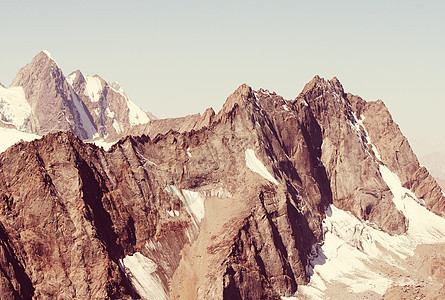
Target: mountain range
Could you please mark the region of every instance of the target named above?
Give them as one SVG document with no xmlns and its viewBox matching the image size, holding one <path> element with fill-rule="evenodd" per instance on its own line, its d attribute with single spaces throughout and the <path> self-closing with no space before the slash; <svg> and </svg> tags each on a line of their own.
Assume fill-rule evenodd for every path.
<svg viewBox="0 0 445 300">
<path fill-rule="evenodd" d="M 21 103 L 2 111 L 3 125 L 43 136 L 30 142 L 21 141 L 0 153 L 0 297 L 7 299 L 53 298 L 68 299 L 347 299 L 353 298 L 370 299 L 445 298 L 445 195 L 435 180 L 421 164 L 382 101 L 367 102 L 358 96 L 346 92 L 337 77 L 329 80 L 315 76 L 295 99 L 288 100 L 266 89 L 254 90 L 245 83 L 229 96 L 218 114 L 209 108 L 205 113 L 172 119 L 156 120 L 132 106 L 120 88 L 96 77 L 85 77 L 78 70 L 65 78 L 48 53 L 42 52 L 18 74 L 2 103 Z M 107 149 L 82 140 L 96 137 L 119 136 L 120 140 Z"/>
</svg>

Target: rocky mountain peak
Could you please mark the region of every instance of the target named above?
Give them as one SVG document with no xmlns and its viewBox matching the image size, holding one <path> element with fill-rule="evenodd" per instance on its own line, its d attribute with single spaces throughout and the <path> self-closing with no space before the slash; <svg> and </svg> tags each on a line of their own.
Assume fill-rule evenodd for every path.
<svg viewBox="0 0 445 300">
<path fill-rule="evenodd" d="M 28 64 L 21 69 L 13 80 L 11 86 L 20 86 L 25 87 L 29 85 L 33 85 L 38 81 L 42 82 L 46 82 L 52 78 L 60 84 L 64 81 L 64 77 L 62 71 L 56 61 L 54 60 L 49 52 L 45 50 L 43 50 L 36 55 Z"/>
<path fill-rule="evenodd" d="M 80 85 L 84 83 L 85 83 L 85 78 L 81 71 L 79 70 L 75 70 L 77 71 L 73 71 L 70 75 L 66 77 L 67 82 L 73 87 Z"/>
<path fill-rule="evenodd" d="M 307 83 L 298 97 L 309 99 L 316 99 L 328 93 L 334 94 L 341 98 L 345 97 L 344 96 L 344 90 L 342 85 L 339 80 L 335 77 L 330 80 L 327 80 L 316 75 L 309 83 Z"/>
<path fill-rule="evenodd" d="M 255 101 L 255 96 L 251 87 L 248 85 L 244 83 L 237 88 L 227 99 L 223 106 L 221 113 L 226 114 L 230 113 L 233 110 L 238 107 L 243 107 L 249 102 Z"/>
</svg>

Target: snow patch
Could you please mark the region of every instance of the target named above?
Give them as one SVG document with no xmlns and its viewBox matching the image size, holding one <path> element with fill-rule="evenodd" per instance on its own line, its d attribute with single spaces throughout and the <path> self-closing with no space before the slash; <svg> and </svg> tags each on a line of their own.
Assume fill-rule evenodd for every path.
<svg viewBox="0 0 445 300">
<path fill-rule="evenodd" d="M 403 187 L 397 175 L 389 170 L 386 166 L 380 164 L 380 173 L 394 196 L 393 201 L 398 209 L 402 212 L 409 221 L 408 236 L 412 239 L 415 244 L 436 243 L 445 241 L 445 219 L 438 216 L 430 211 L 420 204 L 421 202 L 411 191 Z"/>
<path fill-rule="evenodd" d="M 122 126 L 118 121 L 117 123 L 116 119 L 113 119 L 112 125 L 114 128 L 117 134 L 121 134 L 119 133 L 123 132 Z"/>
<path fill-rule="evenodd" d="M 107 142 L 103 139 L 95 139 L 97 140 L 87 141 L 87 143 L 89 143 L 94 144 L 99 147 L 101 147 L 105 150 L 108 151 L 111 147 L 111 146 L 115 144 L 117 142 Z"/>
<path fill-rule="evenodd" d="M 283 109 L 287 111 L 290 111 L 289 107 L 285 104 L 281 106 L 283 107 Z"/>
<path fill-rule="evenodd" d="M 92 102 L 99 102 L 101 95 L 103 89 L 101 81 L 98 77 L 92 76 L 85 76 L 85 81 L 86 79 L 85 85 L 85 89 L 84 94 L 89 97 Z"/>
<path fill-rule="evenodd" d="M 153 261 L 140 253 L 137 252 L 132 255 L 128 255 L 119 261 L 121 267 L 140 296 L 145 299 L 169 299 L 167 294 L 168 292 L 164 287 L 160 278 L 156 271 L 158 267 Z"/>
<path fill-rule="evenodd" d="M 167 214 L 171 217 L 179 216 L 179 211 L 175 210 L 167 210 Z"/>
<path fill-rule="evenodd" d="M 201 194 L 201 193 L 183 189 L 182 192 L 185 198 L 185 202 L 186 208 L 191 214 L 195 216 L 199 223 L 201 221 L 204 216 L 204 198 Z"/>
<path fill-rule="evenodd" d="M 140 108 L 128 98 L 126 98 L 129 111 L 129 121 L 131 126 L 132 126 L 149 122 L 150 120 L 145 111 L 144 111 Z"/>
<path fill-rule="evenodd" d="M 29 133 L 21 132 L 15 129 L 10 128 L 6 128 L 0 127 L 0 153 L 5 151 L 6 149 L 15 144 L 21 140 L 28 141 L 32 141 L 32 140 L 41 138 L 41 136 Z"/>
<path fill-rule="evenodd" d="M 256 156 L 254 150 L 250 149 L 246 149 L 245 151 L 245 155 L 246 165 L 250 170 L 260 175 L 264 178 L 277 185 L 278 185 L 278 181 L 272 176 L 264 165 Z"/>
<path fill-rule="evenodd" d="M 56 64 L 59 69 L 60 69 L 60 67 L 53 57 L 52 56 L 50 52 L 46 50 L 42 50 L 43 53 L 51 60 Z"/>
<path fill-rule="evenodd" d="M 174 185 L 168 185 L 165 189 L 167 192 L 176 194 L 183 203 L 186 210 L 192 218 L 195 226 L 198 227 L 198 225 L 201 221 L 204 216 L 205 211 L 204 206 L 205 197 L 199 192 L 192 191 L 183 189 L 181 191 Z"/>
<path fill-rule="evenodd" d="M 144 111 L 134 103 L 131 101 L 127 94 L 119 83 L 115 82 L 114 82 L 110 84 L 110 88 L 115 92 L 123 96 L 127 102 L 127 106 L 129 110 L 128 114 L 129 118 L 130 125 L 132 126 L 146 123 L 150 121 L 150 119 L 145 111 Z"/>
<path fill-rule="evenodd" d="M 110 118 L 114 118 L 115 115 L 114 112 L 112 112 L 109 108 L 108 106 L 105 110 L 105 115 Z"/>
<path fill-rule="evenodd" d="M 327 208 L 325 221 L 323 220 L 324 241 L 322 245 L 314 245 L 312 253 L 309 257 L 308 273 L 312 275 L 309 285 L 300 291 L 318 300 L 326 288 L 326 284 L 344 283 L 351 292 L 357 293 L 372 290 L 382 296 L 393 283 L 391 279 L 373 270 L 371 266 L 374 261 L 383 262 L 397 267 L 396 258 L 404 259 L 414 254 L 414 250 L 418 244 L 441 243 L 445 242 L 445 219 L 438 216 L 423 207 L 413 193 L 402 186 L 398 177 L 385 166 L 380 163 L 380 173 L 394 196 L 393 200 L 396 206 L 405 216 L 409 221 L 407 235 L 396 235 L 392 236 L 378 229 L 372 224 L 367 221 L 361 221 L 350 213 L 339 209 L 332 205 Z"/>
<path fill-rule="evenodd" d="M 5 123 L 14 125 L 18 130 L 23 130 L 25 126 L 31 112 L 31 108 L 26 98 L 23 88 L 19 86 L 15 87 L 5 88 L 0 85 L 0 119 Z"/>
<path fill-rule="evenodd" d="M 75 73 L 70 74 L 67 78 L 66 76 L 66 80 L 69 84 L 70 85 L 72 86 L 77 76 L 77 74 Z"/>
<path fill-rule="evenodd" d="M 187 155 L 191 158 L 192 156 L 190 152 L 190 148 L 191 147 L 187 148 L 186 153 L 187 151 Z"/>
<path fill-rule="evenodd" d="M 380 162 L 382 161 L 381 157 L 376 147 L 371 141 L 369 135 L 365 126 L 363 123 L 365 117 L 363 116 L 359 119 L 358 120 L 354 112 L 352 112 L 352 116 L 353 116 L 355 122 L 354 123 L 350 121 L 349 122 L 350 126 L 355 130 L 357 134 L 361 141 L 361 128 L 365 134 L 366 144 L 371 146 L 371 148 L 375 155 L 376 159 Z M 372 155 L 366 150 L 366 151 L 372 158 Z"/>
</svg>

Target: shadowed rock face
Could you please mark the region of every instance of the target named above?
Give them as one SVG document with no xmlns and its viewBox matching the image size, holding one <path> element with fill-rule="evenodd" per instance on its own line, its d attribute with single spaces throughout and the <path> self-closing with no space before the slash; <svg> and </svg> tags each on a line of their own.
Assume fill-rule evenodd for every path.
<svg viewBox="0 0 445 300">
<path fill-rule="evenodd" d="M 157 266 L 149 273 L 170 297 L 217 299 L 276 299 L 293 294 L 299 285 L 308 282 L 308 257 L 313 244 L 323 241 L 322 223 L 327 205 L 332 203 L 392 234 L 406 231 L 406 220 L 390 200 L 392 196 L 379 171 L 377 160 L 393 167 L 391 149 L 398 147 L 395 169 L 402 181 L 420 191 L 423 183 L 418 181 L 418 169 L 410 166 L 413 155 L 408 144 L 400 146 L 397 141 L 404 139 L 397 127 L 374 125 L 372 121 L 373 110 L 387 115 L 386 107 L 372 105 L 344 93 L 342 85 L 335 78 L 330 81 L 315 77 L 295 100 L 289 101 L 266 90 L 252 91 L 248 85 L 242 85 L 230 96 L 218 114 L 209 111 L 203 116 L 192 116 L 174 124 L 175 130 L 167 130 L 170 121 L 159 122 L 146 128 L 146 135 L 124 137 L 107 152 L 101 148 L 84 143 L 71 133 L 53 133 L 33 142 L 17 144 L 0 155 L 0 277 L 2 297 L 121 298 L 145 297 L 134 272 L 131 277 L 124 258 L 139 252 Z M 437 200 L 433 194 L 424 193 L 425 202 L 443 206 L 443 199 Z M 379 133 L 383 129 L 389 131 L 393 138 L 380 142 Z M 202 219 L 200 199 L 205 199 Z"/>
</svg>

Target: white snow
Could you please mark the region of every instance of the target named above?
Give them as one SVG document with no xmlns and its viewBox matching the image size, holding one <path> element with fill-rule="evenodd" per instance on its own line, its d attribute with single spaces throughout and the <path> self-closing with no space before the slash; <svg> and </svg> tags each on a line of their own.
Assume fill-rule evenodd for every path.
<svg viewBox="0 0 445 300">
<path fill-rule="evenodd" d="M 122 126 L 118 121 L 117 123 L 116 119 L 113 119 L 112 125 L 114 128 L 117 134 L 121 134 L 119 133 L 123 132 Z"/>
<path fill-rule="evenodd" d="M 140 253 L 138 251 L 132 255 L 128 255 L 121 259 L 120 262 L 121 267 L 140 296 L 144 299 L 169 299 L 167 294 L 168 292 L 164 287 L 158 274 L 156 274 L 157 266 L 153 261 Z"/>
<path fill-rule="evenodd" d="M 95 76 L 85 76 L 86 83 L 85 84 L 85 89 L 84 94 L 89 97 L 92 102 L 98 102 L 100 99 L 103 88 L 102 85 L 100 78 L 99 78 Z"/>
<path fill-rule="evenodd" d="M 192 157 L 192 156 L 190 152 L 190 146 L 189 149 L 188 147 L 186 151 L 188 156 L 191 157 Z"/>
<path fill-rule="evenodd" d="M 48 58 L 49 58 L 56 64 L 59 69 L 60 67 L 53 57 L 52 56 L 50 52 L 46 50 L 42 50 L 42 52 L 46 54 Z"/>
<path fill-rule="evenodd" d="M 323 223 L 323 228 L 325 232 L 324 244 L 320 247 L 315 246 L 313 250 L 318 251 L 311 262 L 311 266 L 313 273 L 309 286 L 320 291 L 326 290 L 326 283 L 336 284 L 336 282 L 345 284 L 351 292 L 359 293 L 368 290 L 373 290 L 382 295 L 393 281 L 371 269 L 366 263 L 370 263 L 370 259 L 374 257 L 379 257 L 380 253 L 375 244 L 377 242 L 385 246 L 391 238 L 390 235 L 377 230 L 355 218 L 351 213 L 343 211 L 331 205 L 328 210 L 327 216 Z M 398 240 L 396 245 L 400 244 Z"/>
<path fill-rule="evenodd" d="M 278 181 L 272 176 L 264 165 L 256 156 L 254 150 L 250 149 L 246 149 L 245 151 L 245 155 L 246 165 L 250 170 L 260 175 L 264 178 L 277 185 L 278 185 Z"/>
<path fill-rule="evenodd" d="M 283 109 L 287 111 L 290 111 L 289 107 L 285 104 L 281 106 L 283 107 Z"/>
<path fill-rule="evenodd" d="M 123 97 L 128 98 L 128 96 L 122 86 L 117 82 L 114 82 L 109 85 L 111 89 L 117 93 L 121 94 Z"/>
<path fill-rule="evenodd" d="M 74 92 L 71 86 L 69 86 L 69 88 L 73 102 L 74 105 L 79 114 L 81 123 L 83 128 L 87 134 L 88 138 L 93 138 L 97 136 L 98 136 L 97 130 L 88 116 L 83 104 L 81 101 Z"/>
<path fill-rule="evenodd" d="M 134 103 L 131 101 L 127 94 L 119 83 L 115 82 L 114 82 L 110 84 L 110 88 L 117 93 L 118 93 L 123 96 L 126 100 L 128 109 L 129 109 L 129 121 L 131 126 L 146 123 L 150 121 L 150 118 L 148 117 L 146 112 L 144 111 Z"/>
<path fill-rule="evenodd" d="M 179 216 L 179 211 L 175 210 L 167 210 L 167 213 L 170 217 Z"/>
<path fill-rule="evenodd" d="M 6 128 L 0 127 L 0 153 L 3 152 L 8 148 L 21 140 L 28 141 L 32 141 L 32 140 L 40 138 L 40 136 L 29 133 L 21 132 L 15 129 L 10 128 Z"/>
<path fill-rule="evenodd" d="M 323 222 L 323 229 L 325 233 L 324 243 L 320 246 L 314 245 L 310 261 L 309 272 L 313 272 L 309 285 L 299 290 L 315 299 L 319 299 L 325 289 L 327 283 L 344 283 L 350 291 L 356 293 L 371 290 L 383 295 L 394 281 L 370 267 L 374 260 L 392 265 L 396 265 L 394 258 L 398 257 L 404 259 L 412 255 L 416 245 L 430 243 L 445 243 L 445 219 L 438 216 L 423 207 L 413 193 L 402 186 L 398 177 L 385 166 L 380 163 L 380 171 L 384 179 L 394 196 L 393 200 L 396 206 L 405 216 L 409 220 L 407 234 L 392 236 L 378 229 L 372 224 L 359 220 L 349 212 L 341 210 L 331 204 L 326 213 L 327 217 Z"/>
<path fill-rule="evenodd" d="M 197 228 L 198 226 L 204 216 L 205 211 L 204 210 L 204 205 L 205 197 L 199 192 L 192 191 L 184 189 L 180 190 L 174 185 L 168 185 L 165 189 L 167 192 L 176 194 L 183 203 L 186 210 L 192 218 L 193 222 Z"/>
<path fill-rule="evenodd" d="M 362 115 L 359 121 L 359 118 L 358 120 L 354 112 L 352 112 L 353 118 L 354 116 L 355 124 L 349 122 L 351 127 L 355 130 L 357 134 L 361 141 L 361 130 L 362 128 L 365 134 L 366 142 L 366 143 L 371 146 L 371 148 L 373 151 L 377 160 L 380 162 L 382 161 L 381 157 L 376 147 L 371 141 L 368 133 L 366 128 L 363 123 L 365 117 Z M 372 155 L 366 150 L 366 151 L 372 158 Z"/>
<path fill-rule="evenodd" d="M 205 200 L 201 193 L 183 189 L 182 192 L 185 198 L 186 202 L 186 208 L 191 210 L 190 211 L 198 220 L 200 222 L 204 216 L 204 200 Z"/>
<path fill-rule="evenodd" d="M 111 147 L 113 145 L 117 142 L 116 141 L 112 142 L 107 142 L 103 139 L 94 139 L 96 140 L 88 141 L 87 142 L 87 143 L 91 143 L 96 145 L 96 146 L 104 148 L 104 150 L 108 151 Z"/>
<path fill-rule="evenodd" d="M 70 86 L 72 86 L 77 76 L 76 73 L 74 73 L 70 74 L 67 78 L 66 76 L 66 81 L 68 82 Z"/>
<path fill-rule="evenodd" d="M 31 108 L 29 104 L 26 99 L 24 91 L 22 87 L 15 87 L 5 88 L 0 85 L 0 119 L 5 123 L 14 125 L 18 130 L 24 129 L 25 124 L 28 119 L 31 112 Z"/>
<path fill-rule="evenodd" d="M 129 117 L 130 125 L 132 126 L 149 122 L 151 120 L 150 119 L 145 112 L 134 103 L 127 97 L 126 99 L 127 101 L 127 105 L 129 109 Z"/>
<path fill-rule="evenodd" d="M 392 172 L 384 165 L 380 165 L 380 170 L 381 174 L 394 196 L 393 200 L 396 206 L 405 216 L 409 222 L 408 235 L 416 244 L 425 243 L 436 243 L 445 241 L 445 219 L 440 217 L 426 209 L 426 208 L 418 203 L 420 202 L 411 191 L 403 187 L 397 175 Z"/>
<path fill-rule="evenodd" d="M 110 118 L 114 118 L 115 115 L 114 112 L 112 112 L 109 108 L 108 106 L 105 110 L 105 115 Z"/>
</svg>

